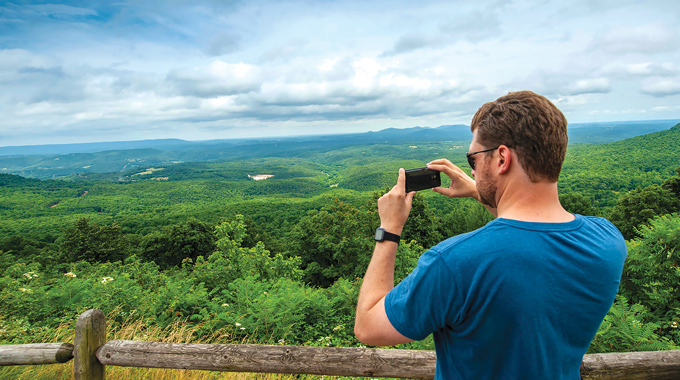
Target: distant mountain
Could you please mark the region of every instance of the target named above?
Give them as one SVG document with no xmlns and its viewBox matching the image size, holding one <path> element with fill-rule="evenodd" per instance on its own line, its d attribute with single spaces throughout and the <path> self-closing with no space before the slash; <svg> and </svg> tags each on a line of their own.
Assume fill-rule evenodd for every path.
<svg viewBox="0 0 680 380">
<path fill-rule="evenodd" d="M 442 141 L 470 142 L 471 136 L 469 126 L 458 124 L 456 125 L 443 125 L 437 128 L 423 127 L 415 127 L 402 129 L 390 128 L 374 132 L 311 136 L 279 137 L 199 141 L 187 141 L 179 139 L 167 139 L 89 143 L 18 146 L 0 147 L 0 156 L 64 155 L 75 153 L 95 153 L 99 152 L 140 149 L 151 149 L 165 151 L 178 151 L 223 150 L 238 147 L 276 147 L 277 151 L 282 144 L 291 145 L 284 150 L 295 151 L 299 145 L 309 148 L 309 143 L 322 142 L 327 145 L 318 149 L 334 149 L 348 144 L 367 143 Z M 680 122 L 680 120 L 653 120 L 649 121 L 633 121 L 586 123 L 569 124 L 569 135 L 570 143 L 602 144 L 667 129 Z"/>
<path fill-rule="evenodd" d="M 602 144 L 626 139 L 637 136 L 669 129 L 680 122 L 680 120 L 673 120 L 632 121 L 615 122 L 581 123 L 570 124 L 568 128 L 569 138 L 569 143 Z"/>
<path fill-rule="evenodd" d="M 35 155 L 60 155 L 74 153 L 93 153 L 112 150 L 147 149 L 172 150 L 183 149 L 195 145 L 196 143 L 179 139 L 157 139 L 155 140 L 125 141 L 115 142 L 80 143 L 70 144 L 58 144 L 38 145 L 18 146 L 0 147 L 0 156 Z"/>
<path fill-rule="evenodd" d="M 436 128 L 418 127 L 403 129 L 390 128 L 375 132 L 330 135 L 200 141 L 193 142 L 176 139 L 149 140 L 121 142 L 51 145 L 16 147 L 0 147 L 0 173 L 16 174 L 26 177 L 43 179 L 61 177 L 82 173 L 121 173 L 136 169 L 190 162 L 220 161 L 264 157 L 306 157 L 315 154 L 357 145 L 386 144 L 415 144 L 425 142 L 447 141 L 467 145 L 472 137 L 468 125 L 442 125 Z M 662 121 L 574 124 L 569 126 L 570 144 L 588 143 L 597 144 L 617 141 L 647 133 L 669 129 L 680 120 L 666 120 Z"/>
</svg>

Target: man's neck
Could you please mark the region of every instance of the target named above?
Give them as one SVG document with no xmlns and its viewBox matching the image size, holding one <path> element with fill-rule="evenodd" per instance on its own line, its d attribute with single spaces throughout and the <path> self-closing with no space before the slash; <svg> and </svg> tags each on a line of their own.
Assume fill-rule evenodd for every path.
<svg viewBox="0 0 680 380">
<path fill-rule="evenodd" d="M 557 183 L 543 182 L 531 182 L 526 178 L 520 180 L 508 183 L 503 190 L 498 201 L 498 217 L 523 221 L 553 223 L 568 222 L 573 220 L 574 216 L 563 208 L 559 201 Z"/>
</svg>

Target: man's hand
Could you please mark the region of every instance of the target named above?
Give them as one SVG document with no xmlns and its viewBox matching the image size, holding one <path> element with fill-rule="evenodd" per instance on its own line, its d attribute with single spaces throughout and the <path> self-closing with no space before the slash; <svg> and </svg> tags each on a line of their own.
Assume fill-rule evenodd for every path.
<svg viewBox="0 0 680 380">
<path fill-rule="evenodd" d="M 411 209 L 413 198 L 416 192 L 405 193 L 405 171 L 402 167 L 399 171 L 399 175 L 397 183 L 390 191 L 378 199 L 378 206 L 381 225 L 388 232 L 400 235 L 406 222 Z"/>
<path fill-rule="evenodd" d="M 477 190 L 475 180 L 469 176 L 458 167 L 446 159 L 437 159 L 427 164 L 428 168 L 445 173 L 451 180 L 451 184 L 449 188 L 441 187 L 436 187 L 432 189 L 438 193 L 452 198 L 469 197 L 479 200 L 479 196 Z"/>
</svg>

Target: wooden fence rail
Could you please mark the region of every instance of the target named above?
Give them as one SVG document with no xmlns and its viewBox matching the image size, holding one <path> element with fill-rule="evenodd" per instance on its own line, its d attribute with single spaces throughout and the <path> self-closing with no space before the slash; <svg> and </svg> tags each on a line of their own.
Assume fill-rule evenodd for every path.
<svg viewBox="0 0 680 380">
<path fill-rule="evenodd" d="M 47 364 L 66 363 L 73 358 L 74 345 L 70 343 L 41 343 L 39 344 L 7 345 L 0 345 L 0 366 L 13 365 L 36 365 Z"/>
<path fill-rule="evenodd" d="M 116 366 L 246 372 L 327 375 L 334 376 L 379 377 L 433 379 L 436 360 L 434 351 L 330 347 L 309 347 L 258 345 L 186 344 L 117 340 L 105 342 L 106 330 L 104 314 L 97 310 L 89 310 L 81 315 L 76 326 L 75 346 L 68 343 L 55 343 L 0 346 L 0 365 L 49 364 L 66 362 L 74 357 L 74 380 L 97 380 L 105 378 L 104 366 Z M 680 350 L 668 351 L 597 354 L 584 356 L 581 368 L 581 376 L 585 380 L 680 380 Z"/>
</svg>

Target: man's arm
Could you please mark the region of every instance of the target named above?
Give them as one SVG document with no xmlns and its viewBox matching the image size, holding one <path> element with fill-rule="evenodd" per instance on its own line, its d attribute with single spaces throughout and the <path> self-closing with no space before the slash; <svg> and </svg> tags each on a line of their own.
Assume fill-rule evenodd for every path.
<svg viewBox="0 0 680 380">
<path fill-rule="evenodd" d="M 476 186 L 475 180 L 469 176 L 458 167 L 446 159 L 437 159 L 427 164 L 428 168 L 445 173 L 451 180 L 451 184 L 449 188 L 439 187 L 435 187 L 433 190 L 437 193 L 453 198 L 471 197 L 481 202 Z M 481 204 L 497 218 L 497 209 L 483 203 Z"/>
<path fill-rule="evenodd" d="M 410 342 L 412 340 L 399 333 L 392 325 L 387 317 L 384 303 L 386 294 L 394 287 L 394 271 L 395 259 L 398 243 L 389 241 L 377 242 L 362 285 L 359 294 L 354 331 L 360 342 L 370 345 L 384 346 Z M 378 200 L 378 207 L 382 227 L 389 232 L 400 235 L 410 212 L 412 201 L 415 191 L 405 195 L 405 174 L 404 169 L 400 169 L 398 182 L 392 189 Z"/>
</svg>

